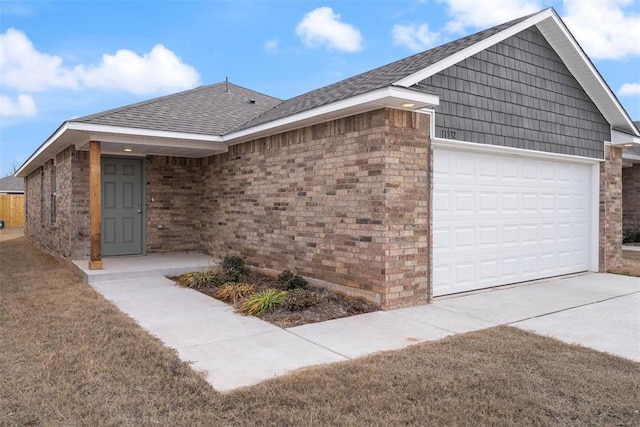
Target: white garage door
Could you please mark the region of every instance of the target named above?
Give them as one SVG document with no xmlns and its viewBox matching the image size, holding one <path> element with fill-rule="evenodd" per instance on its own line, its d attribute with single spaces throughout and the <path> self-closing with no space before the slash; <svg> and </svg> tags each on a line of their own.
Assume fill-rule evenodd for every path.
<svg viewBox="0 0 640 427">
<path fill-rule="evenodd" d="M 447 148 L 434 148 L 433 228 L 433 291 L 437 296 L 589 270 L 591 216 L 591 165 L 587 164 L 474 152 Z"/>
</svg>

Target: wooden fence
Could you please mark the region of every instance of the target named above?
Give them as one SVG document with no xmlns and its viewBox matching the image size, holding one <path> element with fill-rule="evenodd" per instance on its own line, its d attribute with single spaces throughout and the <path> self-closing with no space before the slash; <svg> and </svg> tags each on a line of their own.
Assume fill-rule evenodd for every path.
<svg viewBox="0 0 640 427">
<path fill-rule="evenodd" d="M 5 224 L 5 227 L 23 227 L 25 222 L 24 201 L 24 194 L 0 194 L 0 220 L 4 220 Z"/>
</svg>

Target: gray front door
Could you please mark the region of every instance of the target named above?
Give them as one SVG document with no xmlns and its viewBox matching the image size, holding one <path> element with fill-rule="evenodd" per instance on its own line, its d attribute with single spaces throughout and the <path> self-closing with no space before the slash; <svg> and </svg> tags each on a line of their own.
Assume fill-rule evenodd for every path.
<svg viewBox="0 0 640 427">
<path fill-rule="evenodd" d="M 103 157 L 101 166 L 102 184 L 102 252 L 103 256 L 118 255 L 141 255 L 143 251 L 143 227 L 144 209 L 142 197 L 142 163 L 140 159 Z"/>
</svg>

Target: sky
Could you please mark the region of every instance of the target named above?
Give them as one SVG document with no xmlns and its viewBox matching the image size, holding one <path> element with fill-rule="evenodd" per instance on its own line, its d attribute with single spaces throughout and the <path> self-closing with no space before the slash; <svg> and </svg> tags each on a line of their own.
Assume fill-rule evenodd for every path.
<svg viewBox="0 0 640 427">
<path fill-rule="evenodd" d="M 554 7 L 631 117 L 640 121 L 640 0 L 352 0 L 330 1 L 294 0 L 249 1 L 241 0 L 215 1 L 142 0 L 132 1 L 20 1 L 3 0 L 0 4 L 0 177 L 13 172 L 66 120 L 224 80 L 257 91 L 283 99 L 292 97 L 527 14 Z"/>
</svg>

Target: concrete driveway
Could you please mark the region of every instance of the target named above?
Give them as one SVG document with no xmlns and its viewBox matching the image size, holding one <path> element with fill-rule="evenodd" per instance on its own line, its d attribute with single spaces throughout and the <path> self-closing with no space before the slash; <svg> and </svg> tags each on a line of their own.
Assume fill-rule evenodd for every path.
<svg viewBox="0 0 640 427">
<path fill-rule="evenodd" d="M 640 362 L 640 278 L 605 274 L 586 274 L 440 299 L 431 305 L 371 313 L 314 324 L 282 329 L 255 318 L 238 315 L 228 306 L 193 290 L 176 287 L 173 282 L 161 276 L 155 276 L 110 280 L 90 281 L 91 285 L 151 333 L 176 350 L 182 359 L 191 363 L 194 369 L 207 371 L 206 378 L 216 390 L 225 391 L 254 384 L 305 367 L 348 360 L 380 351 L 399 349 L 415 343 L 440 339 L 447 336 L 502 325 L 509 325 L 557 338 L 568 343 L 578 344 Z"/>
</svg>

